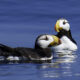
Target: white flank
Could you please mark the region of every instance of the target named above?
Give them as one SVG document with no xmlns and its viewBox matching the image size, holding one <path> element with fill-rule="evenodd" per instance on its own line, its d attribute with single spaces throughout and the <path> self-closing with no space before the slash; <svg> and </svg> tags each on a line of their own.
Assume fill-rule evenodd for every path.
<svg viewBox="0 0 80 80">
<path fill-rule="evenodd" d="M 39 60 L 43 61 L 48 60 L 52 60 L 53 58 L 53 54 L 52 56 L 48 58 L 48 57 L 41 58 L 37 59 L 38 58 L 33 58 L 30 56 L 29 56 L 31 60 Z"/>
<path fill-rule="evenodd" d="M 78 49 L 76 44 L 71 41 L 70 39 L 65 36 L 64 36 L 60 39 L 61 41 L 63 43 L 58 46 L 55 46 L 54 49 L 55 52 L 63 52 L 65 50 L 76 51 Z"/>
<path fill-rule="evenodd" d="M 7 59 L 7 60 L 11 61 L 15 60 L 16 61 L 20 60 L 19 57 L 15 56 L 16 57 L 12 56 L 8 56 Z"/>
</svg>

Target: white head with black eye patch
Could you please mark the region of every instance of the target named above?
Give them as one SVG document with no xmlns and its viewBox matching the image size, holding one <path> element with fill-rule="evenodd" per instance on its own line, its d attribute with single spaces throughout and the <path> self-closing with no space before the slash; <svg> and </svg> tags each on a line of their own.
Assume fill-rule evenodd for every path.
<svg viewBox="0 0 80 80">
<path fill-rule="evenodd" d="M 64 30 L 69 31 L 70 29 L 70 25 L 68 21 L 69 20 L 64 19 L 61 19 L 57 20 L 55 27 L 55 30 L 58 32 L 60 32 L 60 30 Z"/>
<path fill-rule="evenodd" d="M 62 20 L 58 20 L 60 21 L 59 26 L 60 24 L 60 28 L 61 26 L 64 30 L 69 31 L 70 27 L 70 25 L 66 19 L 60 19 Z"/>
<path fill-rule="evenodd" d="M 49 35 L 45 34 L 46 35 L 42 35 L 38 37 L 37 42 L 36 42 L 39 47 L 44 48 L 48 48 L 50 46 L 51 47 L 57 45 L 61 44 L 60 43 L 60 41 L 58 37 L 53 35 Z"/>
</svg>

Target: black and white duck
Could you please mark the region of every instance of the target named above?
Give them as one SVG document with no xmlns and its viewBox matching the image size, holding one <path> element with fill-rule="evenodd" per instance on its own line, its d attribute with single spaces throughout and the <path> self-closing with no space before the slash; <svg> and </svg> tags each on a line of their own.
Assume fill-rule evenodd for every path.
<svg viewBox="0 0 80 80">
<path fill-rule="evenodd" d="M 57 52 L 63 52 L 64 50 L 75 51 L 78 49 L 76 41 L 73 39 L 70 28 L 70 24 L 69 24 L 68 20 L 62 18 L 62 19 L 57 20 L 56 24 L 55 25 L 55 30 L 58 32 L 56 36 L 60 38 L 61 42 L 61 44 L 57 46 L 54 47 L 54 50 Z"/>
<path fill-rule="evenodd" d="M 15 61 L 13 62 L 18 61 L 25 61 L 28 62 L 26 61 L 32 62 L 39 61 L 43 62 L 44 61 L 49 61 L 53 59 L 53 56 L 52 51 L 54 51 L 50 48 L 53 46 L 56 46 L 60 44 L 60 40 L 57 36 L 51 35 L 44 34 L 46 35 L 42 35 L 38 36 L 35 42 L 35 46 L 36 47 L 32 48 L 18 47 L 14 48 L 6 46 L 7 45 L 0 44 L 0 61 L 3 61 L 1 62 L 6 61 L 4 62 Z"/>
</svg>

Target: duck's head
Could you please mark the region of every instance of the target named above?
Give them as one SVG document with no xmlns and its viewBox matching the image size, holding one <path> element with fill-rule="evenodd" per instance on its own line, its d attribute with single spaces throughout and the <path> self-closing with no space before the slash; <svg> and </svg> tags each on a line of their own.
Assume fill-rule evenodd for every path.
<svg viewBox="0 0 80 80">
<path fill-rule="evenodd" d="M 57 20 L 57 21 L 55 25 L 55 29 L 58 33 L 59 32 L 62 30 L 69 31 L 70 29 L 70 25 L 66 19 L 61 19 Z"/>
<path fill-rule="evenodd" d="M 57 36 L 51 35 L 44 34 L 46 35 L 41 35 L 37 37 L 35 44 L 35 48 L 49 48 L 50 47 L 59 45 L 61 42 L 60 40 Z"/>
</svg>

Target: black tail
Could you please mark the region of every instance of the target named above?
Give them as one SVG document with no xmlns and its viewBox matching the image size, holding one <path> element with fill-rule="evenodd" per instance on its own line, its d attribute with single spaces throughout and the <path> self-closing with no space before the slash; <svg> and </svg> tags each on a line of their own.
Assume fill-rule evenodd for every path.
<svg viewBox="0 0 80 80">
<path fill-rule="evenodd" d="M 2 44 L 0 44 L 0 50 L 6 52 L 12 52 L 13 50 L 13 48 L 7 46 Z"/>
</svg>

